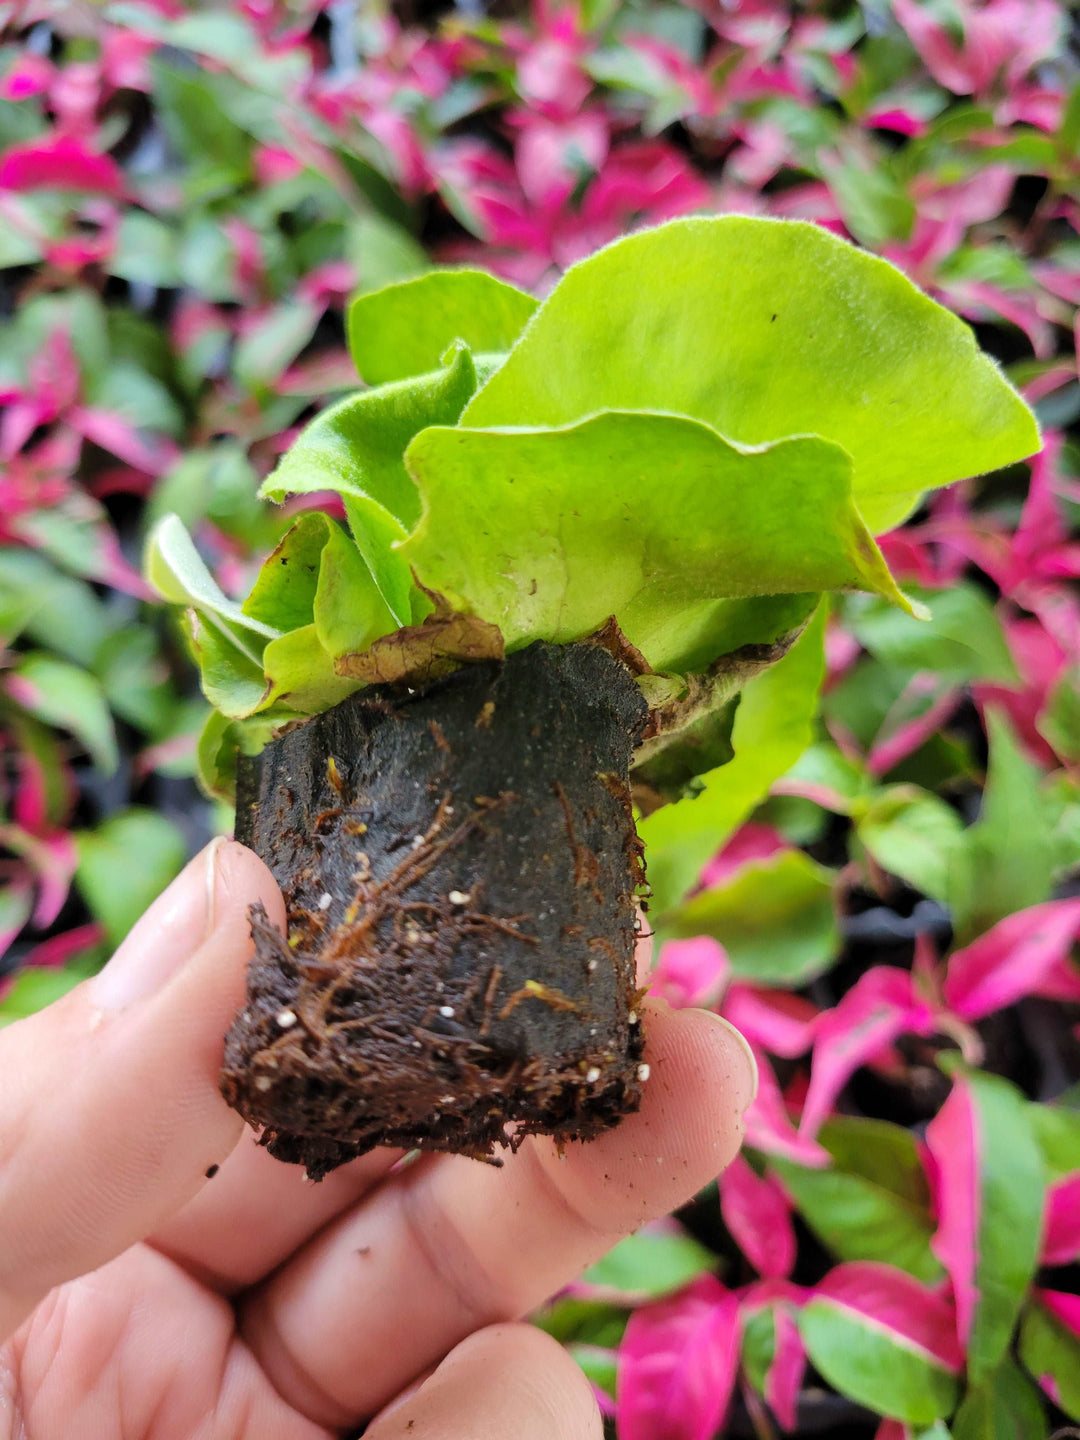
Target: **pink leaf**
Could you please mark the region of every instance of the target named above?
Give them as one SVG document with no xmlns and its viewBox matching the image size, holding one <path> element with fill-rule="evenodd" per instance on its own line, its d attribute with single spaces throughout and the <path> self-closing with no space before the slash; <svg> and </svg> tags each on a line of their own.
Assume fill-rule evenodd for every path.
<svg viewBox="0 0 1080 1440">
<path fill-rule="evenodd" d="M 1057 763 L 1055 753 L 1039 731 L 1038 721 L 1056 681 L 1068 662 L 1068 656 L 1060 644 L 1037 618 L 1024 617 L 1006 620 L 1003 627 L 1015 665 L 1022 679 L 1022 688 L 980 683 L 972 687 L 974 698 L 982 713 L 990 705 L 1004 708 L 1025 747 L 1039 765 L 1054 768 Z"/>
<path fill-rule="evenodd" d="M 1069 1264 L 1080 1258 L 1080 1171 L 1062 1178 L 1048 1187 L 1044 1216 L 1044 1234 L 1040 1259 L 1042 1264 L 1051 1266 Z"/>
<path fill-rule="evenodd" d="M 751 822 L 743 825 L 705 868 L 701 876 L 701 883 L 705 888 L 718 886 L 727 882 L 741 867 L 753 861 L 767 859 L 781 850 L 789 848 L 782 836 L 771 826 Z"/>
<path fill-rule="evenodd" d="M 78 859 L 74 838 L 67 831 L 55 831 L 40 843 L 36 861 L 40 889 L 33 922 L 40 929 L 47 929 L 56 919 L 66 900 Z"/>
<path fill-rule="evenodd" d="M 180 452 L 176 445 L 159 437 L 144 440 L 133 426 L 119 416 L 109 412 L 88 407 L 78 407 L 69 414 L 69 423 L 84 437 L 138 469 L 159 476 L 179 460 Z"/>
<path fill-rule="evenodd" d="M 90 151 L 77 137 L 61 135 L 9 147 L 0 160 L 0 188 L 21 191 L 43 188 L 70 189 L 96 192 L 122 199 L 126 190 L 123 172 L 111 157 Z"/>
<path fill-rule="evenodd" d="M 528 201 L 537 206 L 562 206 L 570 196 L 583 172 L 599 172 L 608 153 L 609 141 L 609 121 L 600 112 L 580 114 L 570 120 L 555 122 L 533 116 L 522 129 L 515 147 L 515 161 L 521 187 Z"/>
<path fill-rule="evenodd" d="M 770 1060 L 757 1046 L 753 1046 L 760 1076 L 758 1093 L 745 1118 L 747 1144 L 767 1154 L 779 1156 L 811 1168 L 823 1168 L 831 1164 L 829 1154 L 814 1140 L 796 1130 L 792 1123 Z"/>
<path fill-rule="evenodd" d="M 29 918 L 33 902 L 33 887 L 28 877 L 21 875 L 6 883 L 0 896 L 3 901 L 3 920 L 0 924 L 0 957 L 2 957 L 19 934 Z"/>
<path fill-rule="evenodd" d="M 281 145 L 263 144 L 256 147 L 252 157 L 257 180 L 260 186 L 265 187 L 291 179 L 302 172 L 303 166 L 290 150 Z"/>
<path fill-rule="evenodd" d="M 794 1058 L 806 1052 L 812 1043 L 815 1023 L 819 1012 L 812 1002 L 789 991 L 767 989 L 736 981 L 728 987 L 721 1009 L 724 1016 L 749 1039 L 770 1053 L 785 1058 Z"/>
<path fill-rule="evenodd" d="M 815 1295 L 826 1297 L 921 1348 L 951 1373 L 958 1373 L 964 1364 L 964 1354 L 956 1334 L 956 1314 L 951 1304 L 938 1293 L 906 1273 L 886 1264 L 860 1261 L 838 1265 L 814 1288 Z"/>
<path fill-rule="evenodd" d="M 880 1053 L 902 1033 L 926 1033 L 932 1024 L 932 1011 L 915 993 L 910 973 L 895 967 L 876 967 L 865 973 L 834 1009 L 821 1013 L 816 1024 L 810 1083 L 799 1131 L 812 1137 L 828 1117 L 839 1094 L 854 1071 Z"/>
<path fill-rule="evenodd" d="M 719 1179 L 720 1207 L 724 1223 L 746 1257 L 762 1277 L 782 1279 L 790 1275 L 796 1259 L 796 1239 L 791 1217 L 792 1206 L 773 1175 L 759 1176 L 742 1156 L 737 1156 Z"/>
<path fill-rule="evenodd" d="M 943 995 L 950 1009 L 970 1022 L 1012 1004 L 1025 995 L 1038 994 L 1042 982 L 1068 955 L 1080 926 L 1080 897 L 1037 905 L 1008 916 L 967 947 L 949 957 Z"/>
<path fill-rule="evenodd" d="M 739 1362 L 740 1326 L 738 1297 L 712 1276 L 703 1276 L 674 1298 L 636 1310 L 631 1316 L 621 1345 L 616 1404 L 620 1440 L 711 1440 L 724 1420 L 734 1388 Z"/>
<path fill-rule="evenodd" d="M 59 830 L 44 835 L 33 835 L 15 825 L 1 825 L 0 830 L 0 844 L 23 858 L 33 873 L 39 889 L 33 919 L 35 927 L 46 929 L 54 922 L 65 902 L 78 859 L 74 839 L 68 832 Z M 24 677 L 8 676 L 8 684 L 19 679 Z"/>
<path fill-rule="evenodd" d="M 871 127 L 888 129 L 909 137 L 916 137 L 926 132 L 927 122 L 910 108 L 896 107 L 885 109 L 872 108 L 863 118 L 862 123 Z"/>
<path fill-rule="evenodd" d="M 938 732 L 960 704 L 962 693 L 959 689 L 947 689 L 916 716 L 897 725 L 881 738 L 881 734 L 876 738 L 867 761 L 867 770 L 874 776 L 883 776 L 919 748 L 929 739 Z M 918 697 L 918 690 L 929 687 L 935 689 L 941 684 L 936 676 L 916 675 L 906 688 L 897 703 L 898 708 Z M 888 729 L 888 716 L 881 731 Z"/>
<path fill-rule="evenodd" d="M 965 1345 L 970 1336 L 979 1296 L 976 1280 L 977 1240 L 981 1218 L 980 1148 L 978 1120 L 969 1087 L 959 1078 L 941 1109 L 927 1127 L 926 1142 L 936 1168 L 939 1227 L 932 1241 L 933 1252 L 946 1268 L 952 1281 L 959 1334 Z"/>
<path fill-rule="evenodd" d="M 910 1433 L 901 1421 L 889 1419 L 884 1419 L 875 1434 L 874 1440 L 909 1440 Z"/>
<path fill-rule="evenodd" d="M 1062 18 L 1056 0 L 990 0 L 978 8 L 971 0 L 958 0 L 955 6 L 963 27 L 963 42 L 958 46 L 942 23 L 919 0 L 893 0 L 893 11 L 935 79 L 956 94 L 983 93 L 1003 70 L 1007 84 L 1015 86 L 1033 66 L 1056 48 Z"/>
<path fill-rule="evenodd" d="M 765 1399 L 781 1427 L 792 1432 L 798 1423 L 797 1407 L 804 1380 L 807 1358 L 797 1323 L 789 1307 L 778 1303 L 773 1309 L 774 1329 L 774 1356 L 765 1379 Z"/>
<path fill-rule="evenodd" d="M 39 759 L 27 750 L 18 755 L 18 776 L 12 808 L 12 814 L 16 824 L 31 833 L 38 833 L 46 827 L 48 820 L 48 800 L 45 771 Z"/>
<path fill-rule="evenodd" d="M 44 968 L 59 968 L 74 956 L 101 942 L 105 935 L 103 927 L 94 921 L 54 936 L 32 948 L 26 955 L 23 962 L 27 966 L 34 966 Z"/>
<path fill-rule="evenodd" d="M 30 98 L 47 90 L 55 74 L 55 68 L 50 61 L 41 56 L 26 52 L 18 56 L 0 81 L 0 98 L 17 102 Z"/>
<path fill-rule="evenodd" d="M 685 940 L 672 940 L 664 943 L 651 978 L 650 989 L 676 1008 L 713 1005 L 722 993 L 730 972 L 728 958 L 722 946 L 712 937 L 703 936 Z"/>
<path fill-rule="evenodd" d="M 1043 1289 L 1034 1289 L 1033 1297 L 1041 1304 L 1067 1329 L 1080 1340 L 1080 1295 Z"/>
</svg>

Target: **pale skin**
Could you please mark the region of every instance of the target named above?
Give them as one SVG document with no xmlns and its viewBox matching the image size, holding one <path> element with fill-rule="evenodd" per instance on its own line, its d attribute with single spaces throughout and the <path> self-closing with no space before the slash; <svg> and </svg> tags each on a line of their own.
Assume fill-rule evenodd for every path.
<svg viewBox="0 0 1080 1440">
<path fill-rule="evenodd" d="M 217 1093 L 223 1034 L 242 999 L 250 942 L 245 911 L 258 898 L 280 924 L 282 899 L 263 863 L 239 844 L 214 842 L 146 913 L 101 974 L 43 1012 L 0 1033 L 0 1440 L 331 1440 L 370 1421 L 366 1440 L 595 1440 L 603 1431 L 592 1391 L 562 1348 L 520 1319 L 641 1223 L 669 1212 L 717 1174 L 736 1153 L 756 1080 L 743 1042 L 714 1015 L 645 1003 L 650 1075 L 642 1112 L 593 1144 L 571 1146 L 561 1159 L 550 1141 L 530 1140 L 500 1170 L 457 1157 L 430 1157 L 392 1173 L 398 1153 L 378 1150 L 316 1184 L 269 1158 Z"/>
</svg>

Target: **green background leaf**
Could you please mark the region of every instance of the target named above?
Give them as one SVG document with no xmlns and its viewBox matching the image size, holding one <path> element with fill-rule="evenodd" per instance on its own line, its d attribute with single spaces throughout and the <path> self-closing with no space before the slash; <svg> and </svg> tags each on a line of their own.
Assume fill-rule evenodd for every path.
<svg viewBox="0 0 1080 1440">
<path fill-rule="evenodd" d="M 1038 1391 L 1012 1361 L 1006 1361 L 983 1385 L 969 1391 L 952 1422 L 953 1440 L 1044 1440 L 1048 1433 L 1045 1413 Z"/>
<path fill-rule="evenodd" d="M 786 656 L 746 686 L 738 703 L 732 734 L 734 760 L 700 778 L 701 793 L 663 807 L 639 822 L 639 832 L 646 845 L 649 882 L 653 892 L 653 911 L 659 922 L 696 882 L 703 866 L 766 795 L 772 783 L 790 769 L 812 738 L 812 726 L 824 673 L 823 641 L 825 614 L 823 606 Z"/>
<path fill-rule="evenodd" d="M 1020 1358 L 1030 1375 L 1038 1382 L 1048 1377 L 1054 1381 L 1056 1403 L 1072 1418 L 1080 1421 L 1080 1338 L 1073 1334 L 1042 1306 L 1035 1301 L 1026 1308 L 1021 1324 L 1019 1347 Z"/>
<path fill-rule="evenodd" d="M 39 719 L 68 730 L 81 742 L 98 766 L 108 775 L 116 770 L 118 756 L 114 725 L 100 682 L 85 670 L 44 653 L 32 653 L 20 662 L 14 671 L 19 684 L 13 692 L 24 707 Z"/>
<path fill-rule="evenodd" d="M 956 1378 L 934 1362 L 928 1354 L 892 1335 L 885 1328 L 868 1321 L 824 1296 L 813 1298 L 798 1314 L 799 1329 L 812 1363 L 837 1390 L 878 1413 L 923 1426 L 950 1415 L 956 1402 L 959 1386 Z"/>
<path fill-rule="evenodd" d="M 116 947 L 139 917 L 184 866 L 185 844 L 177 828 L 162 816 L 146 808 L 133 807 L 110 818 L 95 830 L 77 834 L 78 862 L 75 881 L 94 917 L 104 925 L 108 942 Z"/>
<path fill-rule="evenodd" d="M 840 1261 L 887 1260 L 926 1284 L 937 1284 L 946 1272 L 929 1247 L 934 1228 L 929 1209 L 929 1191 L 914 1137 L 900 1126 L 856 1117 L 836 1117 L 823 1127 L 818 1139 L 833 1158 L 832 1168 L 812 1169 L 772 1156 L 770 1161 L 809 1227 Z"/>
<path fill-rule="evenodd" d="M 714 1254 L 682 1231 L 646 1229 L 622 1241 L 585 1272 L 583 1279 L 586 1284 L 614 1290 L 634 1299 L 655 1299 L 678 1290 L 701 1274 L 715 1272 L 717 1260 Z"/>
<path fill-rule="evenodd" d="M 978 821 L 966 831 L 949 876 L 949 891 L 958 943 L 966 943 L 1011 913 L 1048 900 L 1052 892 L 1055 846 L 1048 820 L 1047 801 L 1039 789 L 1040 773 L 1022 752 L 1011 726 L 1001 710 L 988 708 L 986 718 L 991 757 Z"/>
<path fill-rule="evenodd" d="M 734 972 L 758 984 L 799 986 L 806 983 L 827 968 L 835 953 L 838 935 L 833 899 L 833 873 L 809 858 L 804 852 L 792 849 L 742 866 L 728 882 L 695 895 L 665 922 L 665 932 L 681 937 L 710 934 L 725 947 Z"/>
<path fill-rule="evenodd" d="M 968 1377 L 974 1387 L 982 1383 L 999 1364 L 1010 1342 L 1020 1310 L 1037 1268 L 1045 1187 L 1045 1169 L 1030 1117 L 1030 1107 L 1016 1088 L 1001 1077 L 979 1070 L 962 1069 L 976 1112 L 980 1195 L 974 1281 L 978 1296 L 968 1346 Z"/>
</svg>

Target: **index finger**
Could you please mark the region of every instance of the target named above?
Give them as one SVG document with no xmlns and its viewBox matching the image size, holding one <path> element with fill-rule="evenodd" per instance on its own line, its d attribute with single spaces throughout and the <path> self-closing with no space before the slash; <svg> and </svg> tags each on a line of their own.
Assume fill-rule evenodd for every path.
<svg viewBox="0 0 1080 1440">
<path fill-rule="evenodd" d="M 724 1168 L 737 1151 L 756 1080 L 746 1044 L 722 1019 L 702 1011 L 671 1012 L 662 1002 L 646 1004 L 649 1074 L 642 1110 L 596 1141 L 568 1146 L 563 1159 L 550 1141 L 530 1140 L 498 1170 L 453 1156 L 420 1163 L 328 1227 L 252 1296 L 240 1312 L 243 1333 L 280 1393 L 310 1418 L 328 1426 L 349 1424 L 370 1414 L 473 1330 L 527 1313 L 632 1230 L 683 1202 Z"/>
</svg>

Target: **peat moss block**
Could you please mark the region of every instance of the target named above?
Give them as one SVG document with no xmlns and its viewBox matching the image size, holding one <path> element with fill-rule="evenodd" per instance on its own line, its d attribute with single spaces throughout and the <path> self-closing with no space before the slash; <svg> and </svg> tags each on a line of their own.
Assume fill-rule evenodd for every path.
<svg viewBox="0 0 1080 1440">
<path fill-rule="evenodd" d="M 289 933 L 283 936 L 258 906 L 251 913 L 255 945 L 246 1003 L 227 1036 L 221 1091 L 279 1159 L 302 1164 L 315 1179 L 378 1144 L 447 1151 L 483 1158 L 536 1132 L 565 1141 L 594 1137 L 640 1105 L 643 1038 L 635 1007 L 635 895 L 644 877 L 628 789 L 628 766 L 647 711 L 630 671 L 598 644 L 535 644 L 504 661 L 470 665 L 418 694 L 371 687 L 288 732 L 239 767 L 237 835 L 267 862 L 285 893 Z"/>
</svg>

